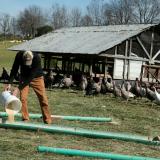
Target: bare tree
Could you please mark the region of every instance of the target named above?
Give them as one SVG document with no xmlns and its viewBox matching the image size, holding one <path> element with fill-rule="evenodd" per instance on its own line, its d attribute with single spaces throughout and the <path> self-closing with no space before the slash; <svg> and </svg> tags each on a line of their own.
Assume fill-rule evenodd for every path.
<svg viewBox="0 0 160 160">
<path fill-rule="evenodd" d="M 114 18 L 115 20 L 114 16 L 115 17 L 113 13 L 113 8 L 109 5 L 111 4 L 106 3 L 104 7 L 105 7 L 104 16 L 104 24 L 107 25 L 114 24 L 115 23 L 114 20 L 115 22 Z"/>
<path fill-rule="evenodd" d="M 19 30 L 21 31 L 24 36 L 29 36 L 30 38 L 34 38 L 36 33 L 37 28 L 43 25 L 44 25 L 45 21 L 45 20 L 42 9 L 40 7 L 36 6 L 30 6 L 30 7 L 25 9 L 24 11 L 20 12 L 17 23 L 18 23 Z"/>
<path fill-rule="evenodd" d="M 93 21 L 91 17 L 88 15 L 86 15 L 82 17 L 81 21 L 81 25 L 84 26 L 92 26 L 93 25 Z"/>
<path fill-rule="evenodd" d="M 134 22 L 137 23 L 155 23 L 159 21 L 160 15 L 160 1 L 158 0 L 133 0 L 134 4 Z"/>
<path fill-rule="evenodd" d="M 10 28 L 10 15 L 6 14 L 2 14 L 4 15 L 1 15 L 0 22 L 1 29 L 3 33 L 4 39 L 5 40 L 6 40 L 6 36 L 8 32 L 9 34 Z"/>
<path fill-rule="evenodd" d="M 71 10 L 70 19 L 71 26 L 77 27 L 81 25 L 81 21 L 82 15 L 81 10 L 78 8 L 74 8 Z"/>
<path fill-rule="evenodd" d="M 93 20 L 93 25 L 102 25 L 103 23 L 103 0 L 92 0 L 88 6 L 87 7 L 87 13 L 90 18 L 91 16 L 92 22 Z"/>
<path fill-rule="evenodd" d="M 155 23 L 159 21 L 160 15 L 160 1 L 158 0 L 112 0 L 105 4 L 105 13 L 104 11 L 105 19 L 105 24 L 123 24 L 140 23 Z"/>
<path fill-rule="evenodd" d="M 65 6 L 59 6 L 59 4 L 54 4 L 52 7 L 52 12 L 51 10 L 52 14 L 51 19 L 53 26 L 54 29 L 56 29 L 68 26 L 69 22 L 68 14 L 67 9 Z"/>
<path fill-rule="evenodd" d="M 12 17 L 10 23 L 10 32 L 13 36 L 13 39 L 15 39 L 15 36 L 17 32 L 17 19 L 14 17 Z"/>
<path fill-rule="evenodd" d="M 132 23 L 133 9 L 133 0 L 113 0 L 110 2 L 105 4 L 105 10 L 104 14 L 106 18 L 105 21 L 105 23 L 110 24 L 127 24 Z"/>
</svg>

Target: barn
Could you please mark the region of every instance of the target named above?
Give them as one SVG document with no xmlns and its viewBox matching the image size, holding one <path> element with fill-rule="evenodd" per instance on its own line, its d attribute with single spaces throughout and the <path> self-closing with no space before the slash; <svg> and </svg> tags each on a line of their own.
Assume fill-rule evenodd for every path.
<svg viewBox="0 0 160 160">
<path fill-rule="evenodd" d="M 81 73 L 88 75 L 94 75 L 95 77 L 111 75 L 115 79 L 122 79 L 135 80 L 136 78 L 140 78 L 147 81 L 152 81 L 159 82 L 160 74 L 159 76 L 160 52 L 160 24 L 135 24 L 133 25 L 115 25 L 101 26 L 79 27 L 62 28 L 62 29 L 55 30 L 52 32 L 17 45 L 8 49 L 15 51 L 21 51 L 30 50 L 37 53 L 41 54 L 43 62 L 43 69 L 48 70 L 50 69 L 56 73 L 66 74 L 70 74 Z"/>
</svg>

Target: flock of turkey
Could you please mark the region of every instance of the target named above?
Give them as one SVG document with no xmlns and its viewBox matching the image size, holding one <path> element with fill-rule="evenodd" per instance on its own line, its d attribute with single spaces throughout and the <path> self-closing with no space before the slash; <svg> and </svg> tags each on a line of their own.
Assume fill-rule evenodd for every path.
<svg viewBox="0 0 160 160">
<path fill-rule="evenodd" d="M 100 94 L 113 93 L 115 97 L 121 97 L 127 101 L 131 98 L 142 97 L 140 98 L 145 97 L 152 101 L 152 102 L 157 104 L 160 105 L 160 94 L 156 89 L 154 86 L 155 85 L 151 86 L 147 83 L 139 83 L 141 82 L 137 79 L 133 82 L 134 81 L 131 82 L 123 80 L 122 82 L 112 80 L 112 78 L 104 78 L 106 77 L 95 78 L 91 76 L 87 77 L 83 74 L 79 77 L 75 77 L 71 75 L 66 75 L 62 76 L 59 74 L 56 75 L 51 71 L 44 75 L 46 88 L 61 87 L 69 88 L 70 87 L 75 86 L 83 90 L 84 95 L 93 95 Z M 0 80 L 8 80 L 9 76 L 9 75 L 5 69 L 4 67 L 3 70 Z M 78 82 L 76 82 L 77 80 L 78 78 Z"/>
<path fill-rule="evenodd" d="M 113 93 L 115 97 L 121 97 L 127 101 L 131 98 L 142 97 L 140 98 L 145 97 L 157 104 L 160 104 L 160 94 L 156 89 L 154 86 L 150 86 L 149 83 L 140 83 L 140 80 L 139 82 L 138 78 L 133 82 L 123 80 L 122 82 L 112 80 L 112 78 L 104 78 L 106 77 L 95 78 L 91 76 L 87 77 L 85 75 L 81 75 L 79 82 L 80 83 L 75 83 L 74 79 L 72 76 L 72 75 L 67 76 L 67 75 L 62 76 L 58 75 L 54 76 L 50 73 L 49 76 L 46 76 L 45 79 L 46 86 L 48 89 L 50 85 L 51 89 L 53 87 L 63 87 L 68 88 L 74 86 L 75 86 L 83 90 L 84 95 L 93 95 L 100 94 Z"/>
</svg>

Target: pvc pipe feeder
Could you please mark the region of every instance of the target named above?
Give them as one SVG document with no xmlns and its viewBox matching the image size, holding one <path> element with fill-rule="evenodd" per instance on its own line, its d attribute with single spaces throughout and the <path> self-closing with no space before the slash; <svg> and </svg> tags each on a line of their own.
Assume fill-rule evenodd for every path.
<svg viewBox="0 0 160 160">
<path fill-rule="evenodd" d="M 38 124 L 19 122 L 11 123 L 5 122 L 7 123 L 0 123 L 0 128 L 6 128 L 19 129 L 36 131 L 39 130 L 46 132 L 55 133 L 61 133 L 65 134 L 82 136 L 94 138 L 112 139 L 115 139 L 125 141 L 135 142 L 144 144 L 149 145 L 151 145 L 160 146 L 160 142 L 158 141 L 150 141 L 149 142 L 148 137 L 144 136 L 133 135 L 129 134 L 118 133 L 110 132 L 106 132 L 90 130 L 78 128 L 65 127 L 61 126 L 51 125 Z"/>
<path fill-rule="evenodd" d="M 54 153 L 63 155 L 76 156 L 88 157 L 97 158 L 105 159 L 118 160 L 159 160 L 160 158 L 160 157 L 158 158 L 143 157 L 127 155 L 117 154 L 110 153 L 98 152 L 94 152 L 82 150 L 69 149 L 61 148 L 55 148 L 43 146 L 38 146 L 37 150 L 40 152 Z"/>
<path fill-rule="evenodd" d="M 112 120 L 112 118 L 102 117 L 89 117 L 73 116 L 69 116 L 55 115 L 51 115 L 52 118 L 65 120 L 76 121 L 85 121 L 100 122 L 111 122 Z M 33 113 L 29 114 L 29 117 L 33 119 L 38 119 L 42 118 L 42 115 L 40 114 L 31 114 Z M 8 117 L 8 114 L 5 112 L 0 112 L 0 117 Z M 22 115 L 19 113 L 18 113 L 13 116 L 17 117 L 22 118 Z"/>
</svg>

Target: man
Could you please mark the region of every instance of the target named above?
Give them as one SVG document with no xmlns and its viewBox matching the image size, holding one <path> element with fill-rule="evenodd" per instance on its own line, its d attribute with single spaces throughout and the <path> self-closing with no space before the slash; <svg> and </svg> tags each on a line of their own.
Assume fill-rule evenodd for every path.
<svg viewBox="0 0 160 160">
<path fill-rule="evenodd" d="M 52 122 L 50 112 L 49 113 L 48 100 L 45 91 L 45 87 L 44 83 L 43 72 L 41 65 L 41 59 L 38 54 L 34 53 L 33 53 L 30 51 L 26 51 L 24 52 L 18 52 L 15 58 L 11 71 L 9 80 L 9 84 L 7 89 L 10 89 L 13 81 L 18 72 L 19 68 L 20 70 L 20 76 L 19 87 L 14 90 L 13 93 L 16 96 L 20 89 L 20 97 L 22 104 L 22 115 L 23 121 L 27 121 L 29 120 L 29 116 L 27 104 L 27 99 L 30 85 L 32 87 L 38 97 L 42 112 L 43 119 L 44 123 L 51 124 Z"/>
</svg>

